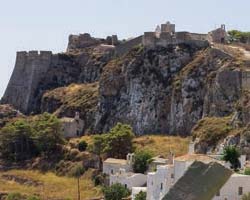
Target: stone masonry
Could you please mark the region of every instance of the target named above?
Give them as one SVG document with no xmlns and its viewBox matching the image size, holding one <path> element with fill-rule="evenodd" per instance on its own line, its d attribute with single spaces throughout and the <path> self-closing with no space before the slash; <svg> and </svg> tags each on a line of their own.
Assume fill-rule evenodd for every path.
<svg viewBox="0 0 250 200">
<path fill-rule="evenodd" d="M 31 51 L 27 52 L 17 52 L 16 58 L 16 62 L 14 70 L 1 103 L 5 104 L 10 104 L 22 111 L 23 113 L 29 112 L 30 106 L 29 108 L 31 102 L 34 97 L 35 93 L 35 89 L 41 79 L 45 76 L 47 71 L 50 66 L 51 61 L 52 57 L 52 52 L 48 51 L 41 51 L 40 53 L 37 51 Z"/>
</svg>

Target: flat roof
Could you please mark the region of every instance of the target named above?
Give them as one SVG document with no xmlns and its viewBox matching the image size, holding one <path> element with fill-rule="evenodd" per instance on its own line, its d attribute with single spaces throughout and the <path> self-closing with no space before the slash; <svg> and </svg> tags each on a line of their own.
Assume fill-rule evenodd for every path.
<svg viewBox="0 0 250 200">
<path fill-rule="evenodd" d="M 125 165 L 127 164 L 127 160 L 121 159 L 119 159 L 109 158 L 105 160 L 104 163 L 114 164 Z"/>
<path fill-rule="evenodd" d="M 181 156 L 174 159 L 174 160 L 179 161 L 194 161 L 209 162 L 224 162 L 222 161 L 221 161 L 210 156 L 202 154 L 188 154 Z"/>
</svg>

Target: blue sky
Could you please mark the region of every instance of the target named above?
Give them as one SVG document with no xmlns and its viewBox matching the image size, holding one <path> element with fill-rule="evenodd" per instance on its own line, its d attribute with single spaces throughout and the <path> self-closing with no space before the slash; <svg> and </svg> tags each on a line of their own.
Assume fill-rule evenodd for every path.
<svg viewBox="0 0 250 200">
<path fill-rule="evenodd" d="M 1 71 L 0 76 L 0 96 L 2 96 L 6 87 L 14 66 L 16 51 L 27 50 L 51 50 L 56 53 L 64 51 L 67 45 L 68 35 L 72 33 L 76 34 L 79 33 L 88 32 L 98 37 L 104 37 L 111 34 L 118 34 L 119 38 L 125 38 L 135 36 L 141 34 L 145 31 L 153 30 L 157 24 L 163 23 L 169 20 L 175 23 L 177 30 L 185 30 L 195 32 L 207 32 L 223 23 L 226 23 L 228 29 L 238 29 L 250 31 L 250 1 L 246 0 L 231 1 L 227 0 L 211 0 L 207 1 L 203 0 L 108 0 L 44 0 L 40 1 L 32 0 L 3 0 L 0 5 L 0 67 Z"/>
</svg>

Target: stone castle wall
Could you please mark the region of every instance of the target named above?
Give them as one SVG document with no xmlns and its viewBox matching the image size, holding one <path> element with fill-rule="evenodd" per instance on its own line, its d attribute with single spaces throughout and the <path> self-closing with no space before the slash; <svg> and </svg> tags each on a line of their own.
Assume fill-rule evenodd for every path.
<svg viewBox="0 0 250 200">
<path fill-rule="evenodd" d="M 119 45 L 115 48 L 115 52 L 116 56 L 121 56 L 127 53 L 134 47 L 138 45 L 142 44 L 142 42 L 143 36 L 139 36 L 139 37 L 134 38 L 126 42 Z"/>
<path fill-rule="evenodd" d="M 37 51 L 32 51 L 28 52 L 17 52 L 16 58 L 16 62 L 14 70 L 4 95 L 0 103 L 6 103 L 11 104 L 15 107 L 20 109 L 21 112 L 28 113 L 29 111 L 31 102 L 35 94 L 35 90 L 40 80 L 45 76 L 48 69 L 50 65 L 52 57 L 52 52 L 48 51 L 41 51 L 40 53 Z"/>
<path fill-rule="evenodd" d="M 207 34 L 203 34 L 184 32 L 176 32 L 174 35 L 169 32 L 161 32 L 158 38 L 155 33 L 156 32 L 145 32 L 143 36 L 142 42 L 145 47 L 152 47 L 150 48 L 157 46 L 164 46 L 162 47 L 172 44 L 177 44 L 184 43 L 197 45 L 201 47 L 203 46 L 207 46 L 208 44 L 208 36 Z"/>
<path fill-rule="evenodd" d="M 110 45 L 114 45 L 115 46 L 119 44 L 119 41 L 117 35 L 108 36 L 106 39 L 100 38 L 96 38 L 92 37 L 89 33 L 83 33 L 85 34 L 75 35 L 70 35 L 68 40 L 68 44 L 67 51 L 68 52 L 76 50 L 83 49 L 87 47 L 89 47 L 102 44 Z"/>
<path fill-rule="evenodd" d="M 242 90 L 250 90 L 250 71 L 243 71 L 242 74 Z"/>
</svg>

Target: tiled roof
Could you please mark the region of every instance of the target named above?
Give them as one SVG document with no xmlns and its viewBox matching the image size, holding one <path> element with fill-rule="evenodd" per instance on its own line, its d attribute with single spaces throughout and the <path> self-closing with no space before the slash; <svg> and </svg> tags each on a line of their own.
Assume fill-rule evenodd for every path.
<svg viewBox="0 0 250 200">
<path fill-rule="evenodd" d="M 176 183 L 169 191 L 162 200 L 184 200 L 182 199 L 189 200 L 211 200 L 216 194 L 219 191 L 232 175 L 232 171 L 228 169 L 216 162 L 213 162 L 208 164 L 202 163 L 204 162 L 195 161 L 188 169 L 186 172 Z"/>
</svg>

